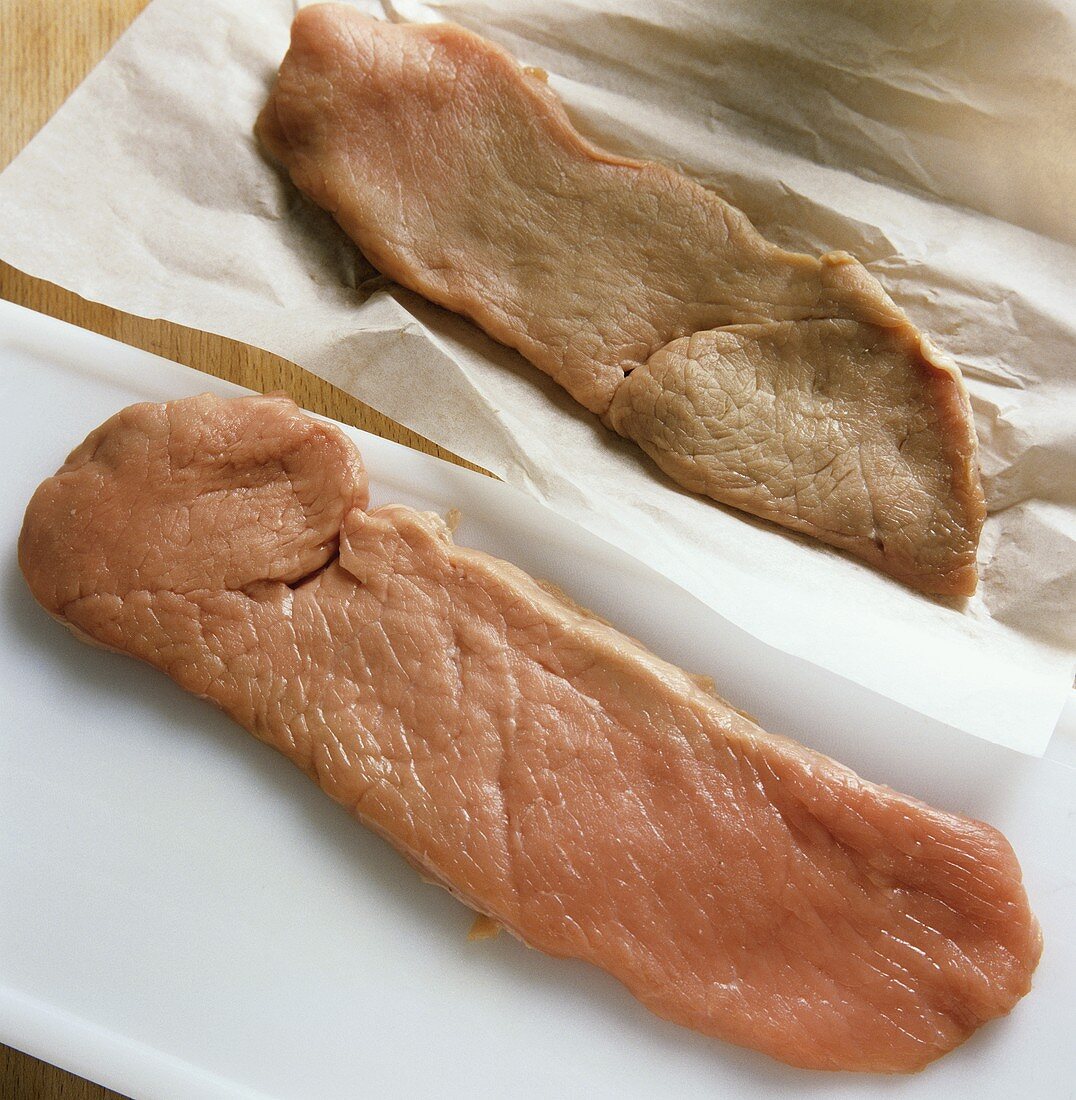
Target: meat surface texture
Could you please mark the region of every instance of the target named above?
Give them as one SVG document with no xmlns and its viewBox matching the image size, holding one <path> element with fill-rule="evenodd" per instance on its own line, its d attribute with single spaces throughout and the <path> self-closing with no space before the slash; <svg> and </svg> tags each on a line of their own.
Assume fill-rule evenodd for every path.
<svg viewBox="0 0 1076 1100">
<path fill-rule="evenodd" d="M 286 398 L 201 398 L 129 407 L 98 428 L 37 491 L 28 508 L 19 544 L 20 565 L 35 597 L 51 614 L 89 640 L 145 660 L 219 706 L 255 736 L 280 751 L 431 879 L 543 952 L 586 959 L 614 974 L 654 1013 L 804 1068 L 913 1071 L 957 1045 L 985 1021 L 1007 1013 L 1028 990 L 1041 942 L 1011 847 L 997 831 L 863 780 L 834 761 L 759 728 L 692 677 L 505 561 L 458 545 L 440 518 L 395 504 L 366 512 L 366 481 L 359 455 L 341 431 L 304 415 Z"/>
<path fill-rule="evenodd" d="M 976 551 L 985 513 L 970 408 L 957 366 L 930 346 L 862 265 L 844 252 L 815 257 L 785 251 L 762 238 L 743 214 L 713 193 L 664 166 L 616 157 L 591 145 L 575 131 L 539 72 L 521 68 L 500 48 L 454 25 L 393 25 L 371 19 L 346 6 L 320 5 L 301 10 L 293 25 L 291 45 L 256 130 L 263 144 L 301 190 L 331 213 L 374 265 L 401 284 L 472 320 L 550 375 L 610 427 L 640 445 L 669 476 L 692 490 L 851 552 L 913 587 L 930 593 L 968 596 L 977 586 Z"/>
</svg>

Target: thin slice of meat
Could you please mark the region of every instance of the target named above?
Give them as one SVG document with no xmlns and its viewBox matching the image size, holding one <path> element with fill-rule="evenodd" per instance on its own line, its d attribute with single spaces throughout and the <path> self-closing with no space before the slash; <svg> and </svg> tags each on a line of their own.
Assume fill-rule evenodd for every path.
<svg viewBox="0 0 1076 1100">
<path fill-rule="evenodd" d="M 396 25 L 369 19 L 348 6 L 317 5 L 297 14 L 289 50 L 257 127 L 258 137 L 299 188 L 332 213 L 373 264 L 402 284 L 472 319 L 494 338 L 517 349 L 617 432 L 637 442 L 670 476 L 694 491 L 843 548 L 922 592 L 969 596 L 977 586 L 976 551 L 985 512 L 969 404 L 956 364 L 933 349 L 863 267 L 844 252 L 815 257 L 786 251 L 762 239 L 743 214 L 711 192 L 663 166 L 612 156 L 577 134 L 540 73 L 523 68 L 494 44 L 453 25 Z"/>
<path fill-rule="evenodd" d="M 998 831 L 864 781 L 826 757 L 763 731 L 685 673 L 506 562 L 457 545 L 438 516 L 393 505 L 366 512 L 366 481 L 359 457 L 342 432 L 302 414 L 285 398 L 203 398 L 132 406 L 95 431 L 35 493 L 19 541 L 20 564 L 34 595 L 47 610 L 87 639 L 149 661 L 284 754 L 430 878 L 534 947 L 603 966 L 660 1016 L 803 1067 L 877 1071 L 913 1071 L 954 1047 L 988 1019 L 1007 1013 L 1028 990 L 1041 946 L 1013 852 Z"/>
</svg>

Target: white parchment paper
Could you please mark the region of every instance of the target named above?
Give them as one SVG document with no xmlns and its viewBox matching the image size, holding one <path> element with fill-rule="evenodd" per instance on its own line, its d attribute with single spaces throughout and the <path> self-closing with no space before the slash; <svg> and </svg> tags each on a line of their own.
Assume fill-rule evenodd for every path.
<svg viewBox="0 0 1076 1100">
<path fill-rule="evenodd" d="M 0 178 L 0 257 L 23 270 L 123 310 L 217 332 L 280 353 L 521 488 L 663 572 L 754 636 L 961 730 L 1037 755 L 1044 750 L 1072 680 L 1076 630 L 1076 236 L 1069 203 L 1076 190 L 1076 84 L 1072 11 L 1048 0 L 906 5 L 677 0 L 522 0 L 506 5 L 467 0 L 428 6 L 399 3 L 387 13 L 401 19 L 451 18 L 506 44 L 523 62 L 545 66 L 581 131 L 613 150 L 665 159 L 724 194 L 779 243 L 816 252 L 845 248 L 864 261 L 917 323 L 962 365 L 972 394 L 990 511 L 980 554 L 982 581 L 978 596 L 957 606 L 924 598 L 837 553 L 691 495 L 670 483 L 634 446 L 614 436 L 535 369 L 467 324 L 380 278 L 326 216 L 302 200 L 260 156 L 250 131 L 287 44 L 293 4 L 285 0 L 154 0 L 100 65 Z"/>
</svg>

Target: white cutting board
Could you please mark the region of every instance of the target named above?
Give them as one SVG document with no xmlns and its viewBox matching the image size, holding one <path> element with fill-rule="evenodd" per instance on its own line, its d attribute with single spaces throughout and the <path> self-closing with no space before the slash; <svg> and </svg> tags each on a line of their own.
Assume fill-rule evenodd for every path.
<svg viewBox="0 0 1076 1100">
<path fill-rule="evenodd" d="M 585 964 L 547 959 L 510 938 L 468 943 L 469 911 L 419 878 L 390 848 L 353 821 L 292 766 L 150 668 L 79 643 L 34 604 L 15 565 L 15 540 L 29 495 L 91 428 L 129 402 L 240 390 L 214 378 L 0 301 L 0 488 L 0 828 L 0 1040 L 139 1098 L 266 1096 L 319 1100 L 347 1097 L 770 1097 L 1069 1096 L 1076 1078 L 1071 1026 L 1076 974 L 1076 771 L 1057 761 L 1032 759 L 940 727 L 846 682 L 760 645 L 645 567 L 499 483 L 350 428 L 370 469 L 375 504 L 394 500 L 464 515 L 457 537 L 548 578 L 672 660 L 714 677 L 721 692 L 773 728 L 829 752 L 866 776 L 1000 826 L 1016 846 L 1047 943 L 1035 990 L 1014 1012 L 914 1079 L 802 1073 L 652 1017 L 609 977 Z"/>
</svg>

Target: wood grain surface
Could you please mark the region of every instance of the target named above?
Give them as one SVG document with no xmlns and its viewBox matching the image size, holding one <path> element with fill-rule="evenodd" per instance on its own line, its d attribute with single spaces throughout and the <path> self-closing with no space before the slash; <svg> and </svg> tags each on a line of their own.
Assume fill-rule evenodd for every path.
<svg viewBox="0 0 1076 1100">
<path fill-rule="evenodd" d="M 89 301 L 0 263 L 0 296 L 10 300 L 256 390 L 283 390 L 306 408 L 460 464 L 471 465 L 290 362 L 244 344 L 166 322 L 136 317 Z M 143 8 L 148 0 L 0 0 L 0 168 L 5 167 L 51 116 Z M 100 1100 L 118 1095 L 7 1047 L 0 1046 L 0 1100 Z"/>
</svg>

